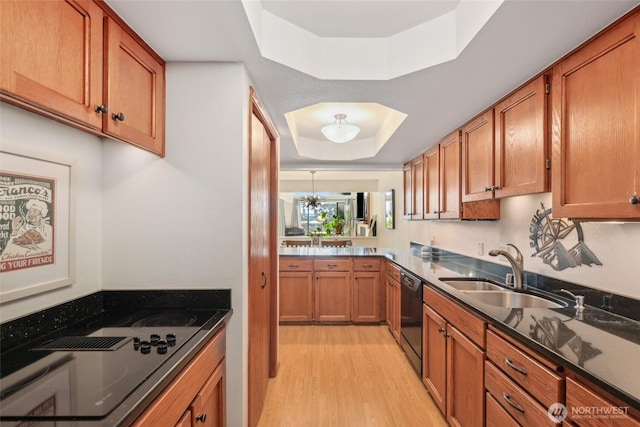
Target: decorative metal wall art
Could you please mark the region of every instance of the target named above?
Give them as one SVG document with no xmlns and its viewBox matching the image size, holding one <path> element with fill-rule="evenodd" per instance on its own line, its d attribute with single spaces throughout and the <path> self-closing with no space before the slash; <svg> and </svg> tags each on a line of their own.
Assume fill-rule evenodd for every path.
<svg viewBox="0 0 640 427">
<path fill-rule="evenodd" d="M 541 210 L 537 210 L 533 216 L 530 225 L 530 245 L 536 252 L 532 255 L 542 258 L 543 262 L 549 265 L 556 270 L 563 270 L 570 267 L 599 265 L 603 265 L 584 242 L 584 235 L 580 223 L 569 219 L 551 218 L 552 209 L 546 209 L 541 202 Z M 578 241 L 568 250 L 561 240 Z"/>
</svg>

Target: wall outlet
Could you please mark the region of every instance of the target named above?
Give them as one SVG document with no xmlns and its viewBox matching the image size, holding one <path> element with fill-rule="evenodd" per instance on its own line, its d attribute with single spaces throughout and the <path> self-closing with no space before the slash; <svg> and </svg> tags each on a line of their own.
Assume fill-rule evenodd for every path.
<svg viewBox="0 0 640 427">
<path fill-rule="evenodd" d="M 477 255 L 481 256 L 484 255 L 484 242 L 478 242 L 477 245 Z"/>
</svg>

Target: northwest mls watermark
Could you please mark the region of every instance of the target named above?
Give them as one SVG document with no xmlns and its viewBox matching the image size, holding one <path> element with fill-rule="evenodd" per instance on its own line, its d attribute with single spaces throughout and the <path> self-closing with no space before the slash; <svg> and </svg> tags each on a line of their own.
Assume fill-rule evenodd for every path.
<svg viewBox="0 0 640 427">
<path fill-rule="evenodd" d="M 558 403 L 553 403 L 548 409 L 548 416 L 555 422 L 563 422 L 569 415 L 572 420 L 599 419 L 608 420 L 628 418 L 628 407 L 608 406 L 579 406 L 571 407 L 569 411 L 564 404 Z"/>
</svg>

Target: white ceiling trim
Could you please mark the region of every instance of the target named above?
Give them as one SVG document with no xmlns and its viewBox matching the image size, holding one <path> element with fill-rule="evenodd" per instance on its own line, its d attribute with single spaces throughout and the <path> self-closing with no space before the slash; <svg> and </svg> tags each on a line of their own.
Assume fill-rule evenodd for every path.
<svg viewBox="0 0 640 427">
<path fill-rule="evenodd" d="M 504 0 L 483 1 L 462 0 L 455 11 L 449 12 L 414 27 L 388 37 L 375 38 L 321 37 L 264 9 L 260 1 L 241 0 L 259 50 L 262 56 L 320 79 L 341 80 L 388 80 L 455 59 L 465 48 L 500 6 Z"/>
</svg>

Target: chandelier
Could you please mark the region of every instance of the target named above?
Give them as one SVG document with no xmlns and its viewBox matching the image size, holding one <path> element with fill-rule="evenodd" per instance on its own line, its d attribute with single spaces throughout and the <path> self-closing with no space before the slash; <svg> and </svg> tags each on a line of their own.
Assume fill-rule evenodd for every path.
<svg viewBox="0 0 640 427">
<path fill-rule="evenodd" d="M 312 194 L 310 195 L 306 195 L 302 197 L 302 202 L 304 203 L 305 207 L 315 209 L 319 207 L 321 202 L 321 198 L 315 194 L 314 180 L 314 176 L 316 172 L 317 171 L 313 170 L 309 172 L 312 174 Z"/>
<path fill-rule="evenodd" d="M 346 114 L 337 114 L 334 116 L 336 120 L 333 124 L 324 126 L 321 131 L 326 138 L 331 141 L 337 143 L 345 143 L 355 138 L 361 129 L 357 126 L 348 124 L 346 121 Z"/>
</svg>

